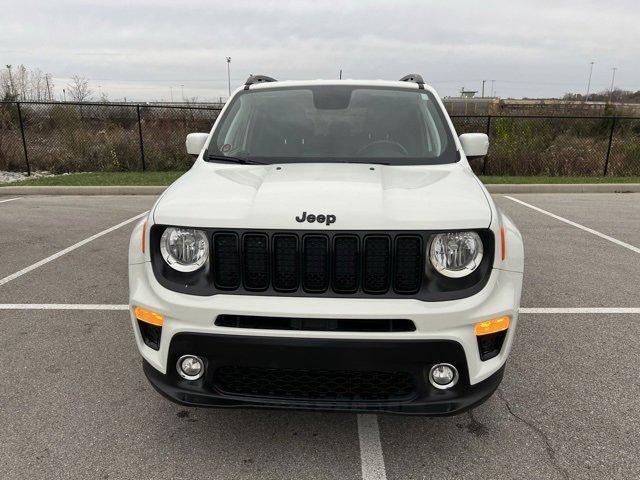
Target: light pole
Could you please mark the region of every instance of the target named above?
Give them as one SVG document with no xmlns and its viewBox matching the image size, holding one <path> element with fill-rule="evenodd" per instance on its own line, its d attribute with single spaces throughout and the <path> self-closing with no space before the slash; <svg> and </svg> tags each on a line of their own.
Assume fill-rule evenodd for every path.
<svg viewBox="0 0 640 480">
<path fill-rule="evenodd" d="M 226 57 L 227 66 L 228 74 L 228 95 L 230 98 L 230 69 L 231 57 Z"/>
<path fill-rule="evenodd" d="M 181 93 L 183 103 L 185 101 L 184 92 L 184 86 L 183 84 L 179 85 L 181 86 Z"/>
<path fill-rule="evenodd" d="M 612 101 L 612 97 L 614 89 L 614 85 L 615 75 L 617 68 L 618 67 L 613 67 L 612 70 L 612 77 L 610 91 L 609 99 L 609 103 L 613 102 Z"/>
<path fill-rule="evenodd" d="M 586 92 L 585 101 L 588 101 L 588 99 L 590 91 L 590 87 L 593 69 L 594 63 L 593 61 L 591 62 L 590 63 L 590 70 L 588 80 L 587 90 Z"/>
</svg>

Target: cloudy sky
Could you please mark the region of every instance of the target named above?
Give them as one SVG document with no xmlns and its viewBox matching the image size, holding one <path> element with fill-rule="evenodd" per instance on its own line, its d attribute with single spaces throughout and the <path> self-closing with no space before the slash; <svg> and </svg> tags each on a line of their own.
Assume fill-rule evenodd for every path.
<svg viewBox="0 0 640 480">
<path fill-rule="evenodd" d="M 336 78 L 341 67 L 345 78 L 373 78 L 396 79 L 407 73 L 420 72 L 443 96 L 456 94 L 463 87 L 479 91 L 485 78 L 487 96 L 493 91 L 501 97 L 545 97 L 585 91 L 591 61 L 595 62 L 591 91 L 609 89 L 612 67 L 617 67 L 616 87 L 640 90 L 640 6 L 636 0 L 529 1 L 506 0 L 336 1 L 234 0 L 222 1 L 156 0 L 58 0 L 54 1 L 2 0 L 0 23 L 0 64 L 22 64 L 52 73 L 59 94 L 73 73 L 89 78 L 96 96 L 103 91 L 113 100 L 163 100 L 197 97 L 201 100 L 212 100 L 227 94 L 226 56 L 231 56 L 231 88 L 241 85 L 249 73 L 261 73 L 283 79 Z"/>
</svg>

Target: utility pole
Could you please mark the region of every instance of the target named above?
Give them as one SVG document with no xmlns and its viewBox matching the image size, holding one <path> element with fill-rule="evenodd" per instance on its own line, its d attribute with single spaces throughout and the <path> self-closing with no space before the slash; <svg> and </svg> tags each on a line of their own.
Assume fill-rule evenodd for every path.
<svg viewBox="0 0 640 480">
<path fill-rule="evenodd" d="M 50 82 L 50 78 L 49 74 L 46 74 L 45 77 L 47 93 L 47 97 L 48 101 L 52 101 L 50 86 L 49 80 Z"/>
<path fill-rule="evenodd" d="M 481 97 L 484 98 L 485 90 L 485 84 L 486 80 L 482 80 L 482 92 Z"/>
<path fill-rule="evenodd" d="M 588 99 L 590 91 L 590 87 L 593 69 L 594 63 L 593 61 L 591 62 L 590 63 L 590 70 L 588 79 L 587 92 L 586 90 L 585 102 L 589 100 Z"/>
<path fill-rule="evenodd" d="M 230 69 L 231 57 L 226 57 L 227 66 L 228 74 L 228 95 L 230 98 Z"/>
<path fill-rule="evenodd" d="M 615 72 L 616 74 L 617 67 L 613 67 L 612 70 L 612 77 L 610 91 L 609 99 L 609 103 L 613 102 L 612 101 L 612 99 L 614 88 Z"/>
</svg>

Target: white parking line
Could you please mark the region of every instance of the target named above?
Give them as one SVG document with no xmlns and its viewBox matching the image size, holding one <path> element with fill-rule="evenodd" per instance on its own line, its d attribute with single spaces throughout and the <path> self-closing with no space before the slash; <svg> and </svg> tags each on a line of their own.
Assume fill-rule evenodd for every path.
<svg viewBox="0 0 640 480">
<path fill-rule="evenodd" d="M 362 480 L 386 480 L 386 471 L 382 449 L 378 424 L 377 415 L 373 414 L 358 414 L 357 416 L 361 463 Z"/>
<path fill-rule="evenodd" d="M 148 213 L 147 211 L 100 232 L 71 246 L 66 248 L 55 254 L 41 260 L 21 270 L 1 279 L 0 280 L 0 286 L 1 286 L 19 277 L 44 265 L 90 242 L 98 238 L 116 230 L 142 217 Z"/>
<path fill-rule="evenodd" d="M 640 307 L 549 307 L 535 308 L 521 307 L 518 313 L 525 314 L 640 314 Z M 128 304 L 0 304 L 0 310 L 97 310 L 120 311 L 125 311 L 129 310 Z"/>
<path fill-rule="evenodd" d="M 619 240 L 590 228 L 567 219 L 520 200 L 510 196 L 505 195 L 504 197 L 520 204 L 570 225 L 588 232 L 626 248 L 636 253 L 640 253 L 640 248 Z"/>
<path fill-rule="evenodd" d="M 0 199 L 0 203 L 4 203 L 9 202 L 23 198 L 21 197 L 16 197 L 14 198 L 7 199 L 1 200 Z"/>
<path fill-rule="evenodd" d="M 116 311 L 129 310 L 129 306 L 125 304 L 0 304 L 0 310 L 99 310 Z"/>
<path fill-rule="evenodd" d="M 518 313 L 531 314 L 640 314 L 640 308 L 636 308 L 632 307 L 628 308 L 610 308 L 608 307 L 582 308 L 532 308 L 521 307 Z"/>
</svg>

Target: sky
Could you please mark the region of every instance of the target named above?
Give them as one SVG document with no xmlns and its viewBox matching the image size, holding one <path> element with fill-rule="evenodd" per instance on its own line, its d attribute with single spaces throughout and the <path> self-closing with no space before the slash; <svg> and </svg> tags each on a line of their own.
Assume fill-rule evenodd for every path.
<svg viewBox="0 0 640 480">
<path fill-rule="evenodd" d="M 281 79 L 337 78 L 341 68 L 345 79 L 398 79 L 407 73 L 419 73 L 443 96 L 457 96 L 462 88 L 481 91 L 484 78 L 486 95 L 515 98 L 561 97 L 566 92 L 586 93 L 590 62 L 594 62 L 591 92 L 605 90 L 610 86 L 613 67 L 617 67 L 615 87 L 640 90 L 640 4 L 635 0 L 530 1 L 506 0 L 335 1 L 235 0 L 228 1 L 152 0 L 58 0 L 54 1 L 0 0 L 0 66 L 23 64 L 52 74 L 58 97 L 73 74 L 88 78 L 96 98 L 105 93 L 111 100 L 180 100 L 184 98 L 212 101 L 227 96 L 227 56 L 231 57 L 231 90 L 240 86 L 251 72 Z"/>
</svg>

